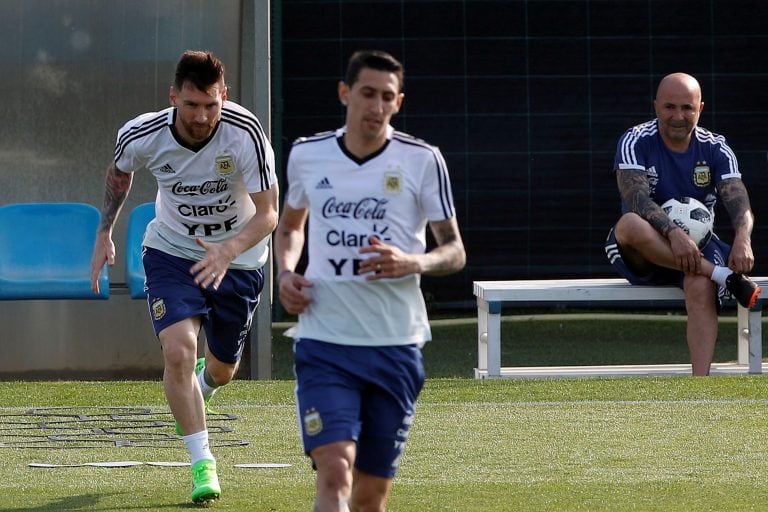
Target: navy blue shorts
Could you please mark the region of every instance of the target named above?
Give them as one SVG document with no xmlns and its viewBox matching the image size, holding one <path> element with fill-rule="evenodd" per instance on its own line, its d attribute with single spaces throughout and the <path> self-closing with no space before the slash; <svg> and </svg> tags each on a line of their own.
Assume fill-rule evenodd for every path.
<svg viewBox="0 0 768 512">
<path fill-rule="evenodd" d="M 685 274 L 678 270 L 656 266 L 648 273 L 644 275 L 637 274 L 628 267 L 623 259 L 615 237 L 614 228 L 611 228 L 605 243 L 605 251 L 609 260 L 619 275 L 634 285 L 673 285 L 682 289 Z M 714 233 L 712 237 L 705 247 L 701 250 L 703 257 L 718 266 L 727 266 L 727 260 L 730 254 L 731 246 L 719 239 Z M 717 296 L 722 299 L 727 292 L 720 286 Z"/>
<path fill-rule="evenodd" d="M 376 347 L 342 345 L 301 338 L 294 343 L 297 407 L 304 448 L 307 454 L 317 447 L 339 441 L 351 440 L 357 442 L 356 469 L 372 475 L 392 479 L 396 473 L 415 413 L 415 403 L 424 383 L 425 378 L 420 348 L 416 345 Z"/>
<path fill-rule="evenodd" d="M 155 249 L 144 247 L 142 259 L 146 275 L 147 301 L 151 320 L 156 335 L 169 326 L 182 320 L 200 315 L 205 331 L 209 350 L 220 361 L 232 364 L 240 360 L 264 282 L 263 269 L 249 270 L 229 269 L 216 290 L 211 287 L 204 289 L 194 282 L 190 269 L 196 262 L 171 255 Z"/>
</svg>

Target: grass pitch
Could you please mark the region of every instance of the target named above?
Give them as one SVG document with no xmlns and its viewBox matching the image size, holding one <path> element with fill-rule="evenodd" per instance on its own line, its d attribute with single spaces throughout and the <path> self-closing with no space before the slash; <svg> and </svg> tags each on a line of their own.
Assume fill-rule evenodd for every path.
<svg viewBox="0 0 768 512">
<path fill-rule="evenodd" d="M 768 510 L 768 449 L 765 439 L 768 403 L 764 376 L 695 378 L 691 377 L 476 381 L 468 379 L 429 379 L 420 400 L 417 416 L 387 510 L 423 512 L 438 511 L 715 511 Z M 191 510 L 189 468 L 140 466 L 121 468 L 75 467 L 49 469 L 28 467 L 31 462 L 66 464 L 111 460 L 160 461 L 186 461 L 187 453 L 180 440 L 176 445 L 157 447 L 38 448 L 0 447 L 4 476 L 0 481 L 3 512 Z M 249 445 L 216 448 L 223 494 L 214 509 L 245 511 L 310 511 L 315 476 L 301 451 L 294 409 L 292 380 L 263 382 L 235 381 L 217 395 L 215 409 L 237 415 L 231 436 L 249 440 Z M 32 407 L 69 406 L 144 406 L 167 411 L 160 382 L 0 382 L 0 444 L 31 433 L 10 419 Z M 271 469 L 239 469 L 237 463 L 287 462 L 291 467 Z"/>
</svg>

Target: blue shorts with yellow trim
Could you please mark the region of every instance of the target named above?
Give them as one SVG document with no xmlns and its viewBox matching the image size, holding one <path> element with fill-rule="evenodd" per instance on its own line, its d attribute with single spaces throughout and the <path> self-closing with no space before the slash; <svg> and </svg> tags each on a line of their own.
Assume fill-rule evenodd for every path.
<svg viewBox="0 0 768 512">
<path fill-rule="evenodd" d="M 424 372 L 421 351 L 417 345 L 380 346 L 349 346 L 308 339 L 300 339 L 294 343 L 297 407 L 304 448 L 307 454 L 317 447 L 339 441 L 352 440 L 357 444 L 355 468 L 369 474 L 386 478 L 393 478 L 397 470 L 415 413 L 415 403 L 424 383 Z"/>
<path fill-rule="evenodd" d="M 146 275 L 147 301 L 151 320 L 156 335 L 170 325 L 194 316 L 200 316 L 205 330 L 209 350 L 220 361 L 232 364 L 240 360 L 264 282 L 263 270 L 229 269 L 216 290 L 211 287 L 204 289 L 195 283 L 190 268 L 197 262 L 171 255 L 155 249 L 144 247 L 142 259 Z"/>
</svg>

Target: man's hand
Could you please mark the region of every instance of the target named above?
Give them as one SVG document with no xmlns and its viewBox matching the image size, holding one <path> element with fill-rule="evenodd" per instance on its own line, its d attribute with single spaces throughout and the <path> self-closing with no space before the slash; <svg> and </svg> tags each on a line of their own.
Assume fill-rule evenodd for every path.
<svg viewBox="0 0 768 512">
<path fill-rule="evenodd" d="M 751 271 L 754 265 L 754 256 L 751 244 L 751 240 L 747 237 L 736 236 L 734 240 L 728 261 L 728 267 L 736 273 L 747 273 Z"/>
<path fill-rule="evenodd" d="M 194 277 L 194 282 L 202 288 L 207 288 L 212 286 L 214 290 L 217 290 L 227 271 L 231 262 L 235 258 L 225 244 L 209 242 L 196 238 L 196 243 L 206 251 L 205 257 L 190 268 L 190 272 Z"/>
<path fill-rule="evenodd" d="M 105 230 L 101 230 L 97 232 L 91 263 L 91 288 L 94 293 L 100 294 L 99 279 L 101 271 L 105 263 L 112 267 L 115 262 L 115 246 L 111 238 L 109 231 Z"/>
<path fill-rule="evenodd" d="M 681 229 L 677 228 L 667 232 L 668 239 L 677 264 L 682 272 L 692 275 L 700 273 L 702 256 L 700 250 L 695 242 Z"/>
<path fill-rule="evenodd" d="M 305 289 L 313 287 L 313 283 L 305 278 L 301 275 L 294 272 L 285 271 L 278 274 L 278 290 L 280 302 L 288 313 L 295 314 L 303 313 L 313 301 L 310 295 Z"/>
<path fill-rule="evenodd" d="M 374 254 L 362 261 L 359 267 L 358 273 L 362 275 L 367 273 L 366 280 L 377 280 L 383 278 L 394 278 L 421 272 L 421 268 L 417 258 L 404 252 L 396 246 L 383 243 L 382 241 L 375 236 L 369 236 L 369 245 L 362 247 L 359 252 L 362 254 Z"/>
</svg>

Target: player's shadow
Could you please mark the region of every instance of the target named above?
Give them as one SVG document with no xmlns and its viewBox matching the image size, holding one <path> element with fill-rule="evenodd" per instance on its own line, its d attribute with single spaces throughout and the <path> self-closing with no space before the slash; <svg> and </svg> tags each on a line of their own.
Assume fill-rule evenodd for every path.
<svg viewBox="0 0 768 512">
<path fill-rule="evenodd" d="M 0 509 L 4 512 L 71 512 L 96 511 L 106 512 L 113 511 L 129 511 L 134 508 L 145 510 L 147 504 L 138 504 L 134 507 L 129 504 L 130 500 L 127 499 L 119 505 L 111 506 L 100 505 L 101 500 L 110 494 L 86 494 L 80 495 L 61 497 L 46 504 L 36 505 L 26 507 L 4 508 Z M 154 505 L 153 509 L 157 510 L 166 509 L 199 509 L 200 507 L 190 502 L 172 504 Z M 119 493 L 113 493 L 114 496 Z"/>
<path fill-rule="evenodd" d="M 62 497 L 45 504 L 26 507 L 20 507 L 8 509 L 3 509 L 4 512 L 46 512 L 59 511 L 63 512 L 72 511 L 95 510 L 106 510 L 94 508 L 105 495 L 99 494 L 86 494 L 82 495 L 78 495 Z"/>
</svg>

